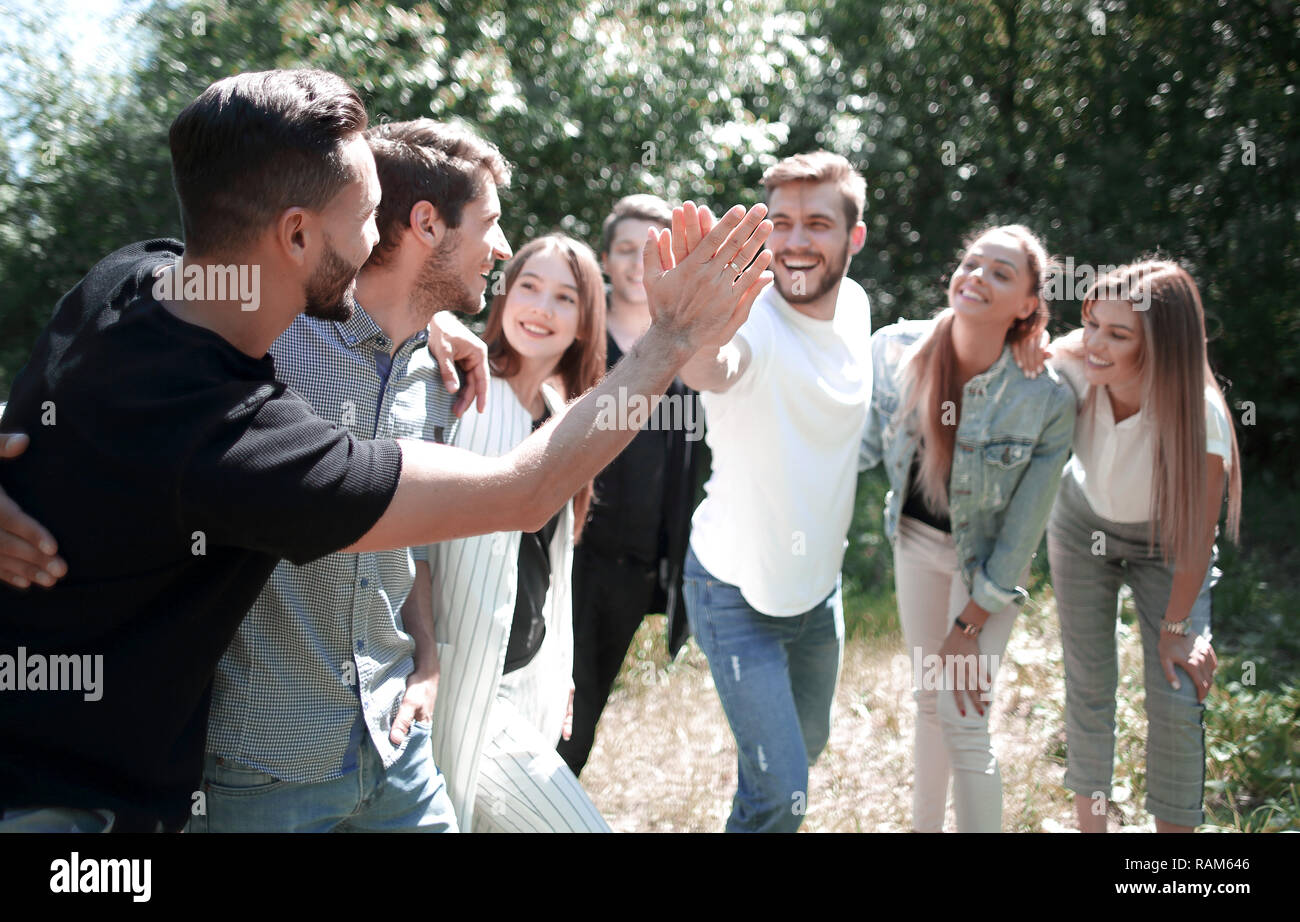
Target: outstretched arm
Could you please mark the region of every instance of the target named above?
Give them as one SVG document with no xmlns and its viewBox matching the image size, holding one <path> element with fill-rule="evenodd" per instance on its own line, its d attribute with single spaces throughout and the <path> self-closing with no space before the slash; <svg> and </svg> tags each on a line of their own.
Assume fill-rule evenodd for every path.
<svg viewBox="0 0 1300 922">
<path fill-rule="evenodd" d="M 653 408 L 683 363 L 707 344 L 729 338 L 747 317 L 753 301 L 772 277 L 764 272 L 772 257 L 761 249 L 771 227 L 760 204 L 747 213 L 737 205 L 702 238 L 697 250 L 665 270 L 661 257 L 673 249 L 670 233 L 650 230 L 643 256 L 653 322 L 650 329 L 604 381 L 509 453 L 498 458 L 488 458 L 444 446 L 402 441 L 402 472 L 397 491 L 380 521 L 349 551 L 409 546 L 498 531 L 537 530 L 586 482 L 596 475 L 630 442 L 636 431 L 613 425 L 607 408 L 618 404 L 620 391 L 646 400 Z M 754 260 L 740 275 L 728 265 Z"/>
</svg>

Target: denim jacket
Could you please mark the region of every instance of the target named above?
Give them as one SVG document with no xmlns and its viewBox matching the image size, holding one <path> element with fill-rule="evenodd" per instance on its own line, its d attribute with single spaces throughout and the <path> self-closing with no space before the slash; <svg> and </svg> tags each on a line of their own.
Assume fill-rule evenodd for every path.
<svg viewBox="0 0 1300 922">
<path fill-rule="evenodd" d="M 1025 377 L 1013 359 L 1007 346 L 992 367 L 965 383 L 949 487 L 949 513 L 961 575 L 974 602 L 993 613 L 1010 603 L 1023 604 L 1028 592 L 1018 584 L 1042 537 L 1063 468 L 1070 454 L 1075 420 L 1075 397 L 1069 386 L 1049 367 L 1036 380 Z M 908 492 L 908 479 L 920 434 L 915 414 L 901 420 L 900 368 L 937 321 L 904 321 L 879 330 L 872 336 L 873 398 L 861 445 L 859 467 L 862 471 L 884 460 L 891 488 L 886 499 L 885 528 L 888 539 L 895 540 L 900 511 Z"/>
</svg>

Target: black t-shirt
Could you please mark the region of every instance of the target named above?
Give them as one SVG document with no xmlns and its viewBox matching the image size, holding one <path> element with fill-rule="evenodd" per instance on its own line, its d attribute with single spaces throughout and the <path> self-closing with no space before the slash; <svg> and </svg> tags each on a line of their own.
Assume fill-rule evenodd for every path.
<svg viewBox="0 0 1300 922">
<path fill-rule="evenodd" d="M 623 556 L 653 566 L 660 556 L 664 510 L 664 479 L 669 460 L 670 431 L 659 416 L 662 411 L 661 403 L 627 447 L 594 480 L 594 493 L 588 520 L 582 534 L 582 549 L 612 556 Z M 615 341 L 607 332 L 607 366 L 611 370 L 624 355 Z"/>
<path fill-rule="evenodd" d="M 550 545 L 559 524 L 561 509 L 537 532 L 524 532 L 521 537 L 518 561 L 516 606 L 507 645 L 503 674 L 507 674 L 525 666 L 536 656 L 544 639 L 546 630 L 544 606 L 551 579 Z M 548 409 L 533 425 L 533 432 L 541 427 L 551 415 Z"/>
<path fill-rule="evenodd" d="M 386 510 L 400 477 L 401 453 L 394 441 L 360 441 L 315 415 L 310 406 L 276 379 L 272 357 L 250 358 L 213 333 L 173 317 L 152 297 L 153 270 L 182 253 L 177 241 L 156 240 L 129 246 L 103 259 L 63 298 L 15 383 L 0 431 L 26 431 L 32 443 L 20 458 L 0 463 L 0 487 L 57 537 L 70 571 L 54 588 L 20 591 L 0 583 L 0 656 L 23 657 L 32 676 L 34 657 L 102 657 L 97 701 L 82 691 L 0 690 L 0 806 L 65 806 L 115 809 L 124 815 L 162 819 L 169 829 L 184 823 L 199 782 L 211 684 L 216 663 L 280 558 L 301 564 L 348 546 L 367 532 Z"/>
<path fill-rule="evenodd" d="M 951 525 L 949 515 L 933 512 L 925 500 L 919 484 L 920 452 L 914 454 L 909 477 L 908 492 L 900 513 L 916 519 L 941 531 L 951 533 Z"/>
</svg>

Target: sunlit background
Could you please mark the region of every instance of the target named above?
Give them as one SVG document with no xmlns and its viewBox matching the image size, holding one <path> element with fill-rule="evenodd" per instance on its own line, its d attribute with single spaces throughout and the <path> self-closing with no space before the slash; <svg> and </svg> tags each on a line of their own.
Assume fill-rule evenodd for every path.
<svg viewBox="0 0 1300 922">
<path fill-rule="evenodd" d="M 1090 265 L 1122 263 L 1157 249 L 1189 266 L 1205 297 L 1213 361 L 1237 414 L 1247 485 L 1242 548 L 1226 548 L 1214 623 L 1223 666 L 1211 706 L 1211 812 L 1216 825 L 1273 829 L 1298 821 L 1300 564 L 1294 537 L 1300 509 L 1300 242 L 1297 7 L 1292 2 L 1216 0 L 957 0 L 941 3 L 549 0 L 545 3 L 347 3 L 294 0 L 184 2 L 0 0 L 0 400 L 60 296 L 101 256 L 130 241 L 180 233 L 165 142 L 169 121 L 212 80 L 243 70 L 311 65 L 338 72 L 363 94 L 374 122 L 424 116 L 466 119 L 516 164 L 515 183 L 502 193 L 503 226 L 515 247 L 556 226 L 596 244 L 601 220 L 617 197 L 640 190 L 722 206 L 758 200 L 761 171 L 782 156 L 824 145 L 849 157 L 868 179 L 867 244 L 849 269 L 873 297 L 873 324 L 929 315 L 943 305 L 942 281 L 965 234 L 990 221 L 1019 221 L 1042 233 L 1052 251 Z M 845 572 L 857 641 L 887 652 L 893 627 L 891 557 L 877 527 L 883 480 L 864 479 Z M 1078 325 L 1077 301 L 1054 304 L 1058 328 Z M 1059 766 L 1060 743 L 1045 730 L 1044 763 Z M 1050 617 L 1050 588 L 1040 565 L 1037 594 Z M 1245 663 L 1253 663 L 1255 684 L 1242 684 Z"/>
</svg>

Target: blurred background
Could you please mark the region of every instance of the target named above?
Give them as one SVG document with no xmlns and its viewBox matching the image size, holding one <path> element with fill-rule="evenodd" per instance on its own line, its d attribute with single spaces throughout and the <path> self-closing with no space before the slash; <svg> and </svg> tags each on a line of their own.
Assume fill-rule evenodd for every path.
<svg viewBox="0 0 1300 922">
<path fill-rule="evenodd" d="M 1053 253 L 1092 265 L 1123 263 L 1155 250 L 1184 262 L 1201 287 L 1209 326 L 1211 360 L 1235 413 L 1247 481 L 1241 547 L 1221 546 L 1225 576 L 1215 600 L 1215 643 L 1223 661 L 1209 716 L 1214 824 L 1237 829 L 1298 825 L 1300 622 L 1300 298 L 1297 175 L 1300 170 L 1300 26 L 1296 4 L 1282 0 L 957 0 L 935 3 L 662 0 L 637 3 L 573 0 L 501 5 L 470 0 L 411 2 L 0 0 L 0 401 L 60 295 L 103 255 L 128 242 L 180 232 L 165 135 L 172 118 L 210 82 L 233 72 L 308 65 L 338 72 L 362 93 L 374 123 L 423 116 L 465 119 L 498 145 L 517 169 L 501 223 L 514 246 L 555 227 L 598 244 L 600 222 L 618 196 L 643 191 L 720 206 L 757 201 L 763 168 L 788 154 L 823 146 L 848 156 L 867 177 L 867 245 L 849 267 L 873 299 L 873 324 L 929 315 L 944 305 L 943 282 L 967 233 L 988 222 L 1022 221 L 1043 235 Z M 896 639 L 889 549 L 878 533 L 883 477 L 863 479 L 846 568 L 851 634 L 884 650 Z M 1053 303 L 1058 329 L 1079 325 L 1078 301 Z M 1050 590 L 1040 553 L 1035 596 L 1050 608 Z M 1047 729 L 1044 748 L 1059 764 L 1064 745 Z M 1141 785 L 1141 757 L 1128 770 Z"/>
</svg>

